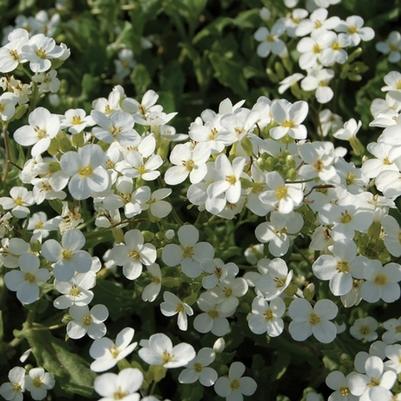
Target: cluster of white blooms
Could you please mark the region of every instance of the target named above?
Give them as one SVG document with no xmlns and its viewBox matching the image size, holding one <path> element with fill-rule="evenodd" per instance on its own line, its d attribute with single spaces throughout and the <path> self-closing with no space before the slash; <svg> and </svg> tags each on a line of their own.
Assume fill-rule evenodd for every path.
<svg viewBox="0 0 401 401">
<path fill-rule="evenodd" d="M 333 98 L 334 94 L 333 90 L 330 86 L 330 82 L 335 78 L 335 64 L 343 65 L 349 60 L 356 58 L 359 50 L 354 51 L 350 56 L 348 50 L 359 46 L 362 41 L 371 41 L 375 35 L 373 29 L 364 26 L 364 20 L 359 16 L 350 16 L 343 20 L 336 16 L 329 17 L 328 7 L 336 2 L 326 2 L 309 2 L 307 9 L 299 8 L 292 9 L 286 16 L 279 18 L 268 28 L 264 26 L 259 28 L 254 35 L 255 39 L 259 42 L 257 53 L 260 57 L 266 57 L 270 54 L 276 55 L 282 58 L 287 58 L 295 49 L 287 49 L 287 38 L 298 38 L 296 49 L 298 55 L 297 60 L 299 66 L 305 73 L 298 72 L 288 76 L 280 82 L 279 93 L 283 93 L 300 81 L 301 89 L 307 93 L 314 93 L 317 101 L 322 104 L 327 103 Z M 264 8 L 260 13 L 261 18 L 266 22 L 270 21 L 268 10 Z M 294 7 L 297 2 L 287 2 L 287 7 Z M 360 79 L 356 74 L 354 79 Z"/>
<path fill-rule="evenodd" d="M 6 401 L 23 401 L 23 392 L 28 391 L 33 400 L 40 400 L 45 399 L 49 390 L 53 389 L 55 382 L 53 375 L 51 373 L 47 373 L 42 367 L 32 368 L 27 372 L 25 368 L 17 366 L 11 369 L 8 374 L 9 382 L 3 383 L 0 387 L 0 394 Z"/>
<path fill-rule="evenodd" d="M 356 135 L 363 124 L 354 118 L 344 121 L 327 108 L 316 115 L 321 140 L 313 141 L 310 128 L 311 112 L 307 102 L 261 96 L 250 108 L 225 98 L 216 110 L 205 109 L 190 125 L 187 134 L 178 134 L 170 123 L 176 114 L 165 112 L 155 91 L 149 89 L 139 101 L 127 95 L 123 87 L 117 84 L 108 96 L 94 100 L 91 109 L 72 108 L 59 115 L 39 106 L 36 93 L 58 92 L 59 83 L 55 69 L 70 55 L 65 44 L 58 45 L 50 35 L 58 20 L 39 13 L 33 20 L 19 20 L 0 50 L 0 72 L 6 75 L 1 78 L 0 112 L 3 136 L 19 145 L 27 158 L 0 201 L 0 260 L 6 287 L 27 307 L 46 298 L 60 314 L 57 327 L 72 341 L 87 337 L 90 368 L 97 375 L 93 385 L 101 400 L 156 401 L 154 386 L 164 378 L 168 369 L 180 369 L 177 382 L 185 384 L 199 383 L 229 401 L 241 401 L 257 391 L 256 381 L 245 374 L 246 366 L 229 353 L 237 346 L 225 341 L 239 320 L 244 322 L 248 337 L 271 340 L 283 334 L 296 344 L 308 340 L 323 344 L 333 343 L 348 333 L 363 346 L 374 341 L 368 352 L 357 352 L 352 372 L 331 371 L 325 384 L 334 391 L 328 401 L 400 401 L 398 376 L 401 372 L 401 317 L 394 316 L 380 323 L 364 310 L 346 317 L 345 308 L 396 303 L 401 298 L 401 227 L 393 212 L 401 192 L 401 72 L 391 72 L 385 76 L 384 99 L 373 100 L 371 126 L 384 129 L 380 136 L 366 147 L 372 157 L 361 157 L 365 150 Z M 339 0 L 309 0 L 307 10 L 295 8 L 287 16 L 274 22 L 270 29 L 262 27 L 255 33 L 261 58 L 271 53 L 284 58 L 289 54 L 282 36 L 298 38 L 299 65 L 307 74 L 296 73 L 281 82 L 280 94 L 300 80 L 303 91 L 313 91 L 319 103 L 326 103 L 334 96 L 328 82 L 334 78 L 334 65 L 347 62 L 347 49 L 373 38 L 373 30 L 363 26 L 363 19 L 354 15 L 344 20 L 328 16 L 327 8 Z M 199 349 L 166 331 L 142 336 L 141 328 L 119 326 L 116 336 L 108 330 L 113 311 L 96 298 L 98 280 L 110 277 L 134 289 L 132 302 L 143 303 L 161 313 L 160 318 L 177 325 L 187 342 L 205 335 Z M 25 389 L 38 401 L 56 384 L 52 375 L 39 368 L 14 367 L 9 374 L 9 382 L 0 385 L 0 395 L 9 401 L 22 401 Z M 226 248 L 231 223 L 244 219 L 252 225 L 251 246 L 231 256 Z M 116 78 L 123 79 L 134 65 L 132 50 L 122 49 L 116 62 Z M 10 132 L 9 122 L 21 120 L 26 114 L 26 121 Z M 3 175 L 7 179 L 10 167 L 7 153 Z M 26 84 L 8 73 L 14 73 L 31 79 Z M 312 391 L 306 396 L 308 401 L 322 399 Z M 326 137 L 345 142 L 347 147 L 337 146 Z M 269 22 L 269 10 L 263 9 L 260 17 Z M 286 0 L 286 7 L 295 7 L 298 1 Z M 359 158 L 350 162 L 348 148 Z M 221 355 L 227 351 L 227 358 L 221 363 Z M 299 247 L 298 239 L 308 242 Z M 188 210 L 197 217 L 191 220 Z"/>
</svg>

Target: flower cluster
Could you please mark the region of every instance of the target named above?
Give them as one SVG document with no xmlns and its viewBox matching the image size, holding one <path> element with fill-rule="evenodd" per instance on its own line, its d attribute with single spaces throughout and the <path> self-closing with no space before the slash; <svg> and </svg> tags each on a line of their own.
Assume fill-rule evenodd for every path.
<svg viewBox="0 0 401 401">
<path fill-rule="evenodd" d="M 265 26 L 261 27 L 255 32 L 254 37 L 259 43 L 256 53 L 261 57 L 267 57 L 270 53 L 283 58 L 288 58 L 293 49 L 287 49 L 285 37 L 297 39 L 296 49 L 299 54 L 297 62 L 304 73 L 297 72 L 288 76 L 280 82 L 279 92 L 283 93 L 291 87 L 295 95 L 299 88 L 293 88 L 300 81 L 301 89 L 307 93 L 314 93 L 317 101 L 322 104 L 330 102 L 334 95 L 333 89 L 330 87 L 330 83 L 335 77 L 336 64 L 344 65 L 353 61 L 360 52 L 360 47 L 349 55 L 348 52 L 363 42 L 373 40 L 374 32 L 372 28 L 364 26 L 364 20 L 359 16 L 350 16 L 343 20 L 336 16 L 329 17 L 329 12 L 327 8 L 331 3 L 326 4 L 310 4 L 309 9 L 297 8 L 292 9 L 286 16 L 278 18 L 272 25 L 270 29 Z M 260 16 L 265 21 L 271 20 L 266 15 L 265 9 L 261 10 Z M 355 80 L 361 79 L 356 69 L 351 78 Z M 292 8 L 296 5 L 291 3 Z"/>
</svg>

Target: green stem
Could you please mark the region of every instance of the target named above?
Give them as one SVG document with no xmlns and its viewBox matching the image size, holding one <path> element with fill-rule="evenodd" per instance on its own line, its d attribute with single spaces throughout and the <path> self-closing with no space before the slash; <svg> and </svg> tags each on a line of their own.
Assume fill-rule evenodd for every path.
<svg viewBox="0 0 401 401">
<path fill-rule="evenodd" d="M 3 170 L 2 181 L 5 181 L 7 177 L 9 169 L 9 166 L 11 162 L 11 152 L 10 141 L 9 136 L 7 130 L 7 124 L 3 122 L 2 133 L 4 144 L 4 151 L 5 149 L 4 161 Z"/>
</svg>

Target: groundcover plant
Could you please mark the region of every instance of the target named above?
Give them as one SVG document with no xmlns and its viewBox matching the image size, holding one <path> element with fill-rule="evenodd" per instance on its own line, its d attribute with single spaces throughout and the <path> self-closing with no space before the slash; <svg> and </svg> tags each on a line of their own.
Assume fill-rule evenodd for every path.
<svg viewBox="0 0 401 401">
<path fill-rule="evenodd" d="M 400 291 L 401 273 L 401 2 L 397 0 L 62 0 L 56 1 L 0 0 L 2 39 L 0 51 L 0 119 L 1 125 L 0 224 L 0 397 L 8 401 L 36 400 L 171 401 L 227 400 L 294 401 L 401 401 L 401 341 Z"/>
</svg>

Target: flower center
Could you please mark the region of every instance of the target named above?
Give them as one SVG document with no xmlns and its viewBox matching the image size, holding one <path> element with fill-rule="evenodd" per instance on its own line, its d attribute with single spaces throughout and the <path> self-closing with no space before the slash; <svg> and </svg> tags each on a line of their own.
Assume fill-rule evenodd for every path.
<svg viewBox="0 0 401 401">
<path fill-rule="evenodd" d="M 184 161 L 183 164 L 188 171 L 192 171 L 194 169 L 195 165 L 194 161 L 192 160 L 186 160 L 188 161 Z"/>
<path fill-rule="evenodd" d="M 340 219 L 341 223 L 346 224 L 350 223 L 352 221 L 352 217 L 350 213 L 347 211 L 341 213 L 341 217 Z"/>
<path fill-rule="evenodd" d="M 72 259 L 73 255 L 73 252 L 71 250 L 65 249 L 64 249 L 62 253 L 62 257 L 64 260 L 68 260 Z"/>
<path fill-rule="evenodd" d="M 369 387 L 373 387 L 381 385 L 380 384 L 380 380 L 377 378 L 371 378 L 370 382 L 368 384 Z"/>
<path fill-rule="evenodd" d="M 214 319 L 218 318 L 219 314 L 219 313 L 216 309 L 212 309 L 207 312 L 208 316 L 212 318 L 213 319 Z"/>
<path fill-rule="evenodd" d="M 286 278 L 285 276 L 283 277 L 279 277 L 277 276 L 273 278 L 274 283 L 275 281 L 276 288 L 281 288 L 285 286 L 286 282 Z"/>
<path fill-rule="evenodd" d="M 36 276 L 33 274 L 29 272 L 28 272 L 24 274 L 24 280 L 28 282 L 29 283 L 35 283 L 36 281 Z"/>
<path fill-rule="evenodd" d="M 22 390 L 22 388 L 20 384 L 18 383 L 12 383 L 12 388 L 14 391 L 15 392 L 21 392 Z"/>
<path fill-rule="evenodd" d="M 374 280 L 374 283 L 379 286 L 384 286 L 388 283 L 388 279 L 386 275 L 382 273 L 378 273 L 380 274 L 377 274 Z"/>
<path fill-rule="evenodd" d="M 17 197 L 14 201 L 17 206 L 22 206 L 24 203 L 23 199 L 21 197 Z"/>
<path fill-rule="evenodd" d="M 318 54 L 321 53 L 321 49 L 322 50 L 320 46 L 317 44 L 315 44 L 312 49 L 312 50 L 314 54 Z"/>
<path fill-rule="evenodd" d="M 348 273 L 349 271 L 349 263 L 346 261 L 338 261 L 336 267 L 337 271 L 343 273 Z"/>
<path fill-rule="evenodd" d="M 347 32 L 351 34 L 354 34 L 358 32 L 358 28 L 354 25 L 352 25 L 347 28 Z"/>
<path fill-rule="evenodd" d="M 79 169 L 79 175 L 82 177 L 88 177 L 92 175 L 93 171 L 93 170 L 92 166 L 88 165 Z"/>
<path fill-rule="evenodd" d="M 225 296 L 225 297 L 229 297 L 231 296 L 233 292 L 232 288 L 229 287 L 225 287 L 223 291 L 223 292 Z"/>
<path fill-rule="evenodd" d="M 235 380 L 231 381 L 230 386 L 232 390 L 238 390 L 240 387 L 240 381 L 237 379 L 233 379 Z"/>
<path fill-rule="evenodd" d="M 37 49 L 36 49 L 35 53 L 38 57 L 42 59 L 46 59 L 47 58 L 47 54 L 46 50 L 42 49 L 44 48 L 39 48 Z"/>
<path fill-rule="evenodd" d="M 286 128 L 292 128 L 296 127 L 296 124 L 291 120 L 285 120 L 282 124 L 283 127 Z"/>
<path fill-rule="evenodd" d="M 111 135 L 114 137 L 118 136 L 121 133 L 122 129 L 121 127 L 115 126 L 113 125 L 111 128 Z"/>
<path fill-rule="evenodd" d="M 163 364 L 165 364 L 173 360 L 173 356 L 169 353 L 170 352 L 164 351 L 162 356 Z"/>
<path fill-rule="evenodd" d="M 176 312 L 180 313 L 184 312 L 185 309 L 183 304 L 182 303 L 178 303 L 176 306 Z"/>
<path fill-rule="evenodd" d="M 109 350 L 113 358 L 116 359 L 120 353 L 119 349 L 114 345 L 109 349 Z"/>
<path fill-rule="evenodd" d="M 321 320 L 319 316 L 315 313 L 314 312 L 310 314 L 309 319 L 309 323 L 313 326 L 319 324 Z"/>
<path fill-rule="evenodd" d="M 41 387 L 43 383 L 40 377 L 38 376 L 37 376 L 33 378 L 32 382 L 33 386 L 39 388 Z"/>
<path fill-rule="evenodd" d="M 277 188 L 276 187 L 275 194 L 276 198 L 279 200 L 285 199 L 287 197 L 288 191 L 288 190 L 286 186 L 281 186 Z"/>
<path fill-rule="evenodd" d="M 10 56 L 16 61 L 19 61 L 20 59 L 20 57 L 18 53 L 15 49 L 13 49 L 9 51 Z"/>
<path fill-rule="evenodd" d="M 136 250 L 131 250 L 128 254 L 130 258 L 134 260 L 135 261 L 139 260 L 140 258 L 140 253 Z"/>
<path fill-rule="evenodd" d="M 366 336 L 367 335 L 370 333 L 370 330 L 368 326 L 364 325 L 365 326 L 361 326 L 359 331 L 360 331 L 361 334 Z"/>
<path fill-rule="evenodd" d="M 42 129 L 38 128 L 36 128 L 35 131 L 36 135 L 39 140 L 45 138 L 47 135 L 46 131 Z"/>
<path fill-rule="evenodd" d="M 341 396 L 346 397 L 350 395 L 350 392 L 348 388 L 346 387 L 341 387 L 339 391 Z"/>
<path fill-rule="evenodd" d="M 233 175 L 229 175 L 231 176 L 226 176 L 226 181 L 231 185 L 235 185 L 236 181 L 237 183 L 237 178 Z"/>
<path fill-rule="evenodd" d="M 90 326 L 92 324 L 93 320 L 91 315 L 89 314 L 85 315 L 82 319 L 82 321 L 83 325 L 88 326 Z"/>
<path fill-rule="evenodd" d="M 123 391 L 119 388 L 116 392 L 113 393 L 113 396 L 114 400 L 120 400 L 124 398 L 128 395 L 128 393 Z"/>
<path fill-rule="evenodd" d="M 335 50 L 341 50 L 341 48 L 340 44 L 336 41 L 337 42 L 333 42 L 331 46 L 332 49 Z"/>
<path fill-rule="evenodd" d="M 318 160 L 314 163 L 314 167 L 316 171 L 320 172 L 322 171 L 324 166 L 323 162 L 320 159 Z"/>
<path fill-rule="evenodd" d="M 198 362 L 196 363 L 195 363 L 193 367 L 195 371 L 199 373 L 202 372 L 203 368 L 202 364 Z"/>
<path fill-rule="evenodd" d="M 214 128 L 209 132 L 208 139 L 211 140 L 215 140 L 217 138 L 218 134 L 218 132 L 216 128 Z"/>
<path fill-rule="evenodd" d="M 74 115 L 72 118 L 72 124 L 74 125 L 78 125 L 82 123 L 82 120 L 80 116 L 78 115 Z"/>
<path fill-rule="evenodd" d="M 267 321 L 273 320 L 274 316 L 274 315 L 271 309 L 270 308 L 268 309 L 264 312 L 264 316 Z"/>
<path fill-rule="evenodd" d="M 71 287 L 69 294 L 70 296 L 75 297 L 79 296 L 81 292 L 80 288 L 74 285 L 74 286 Z"/>
<path fill-rule="evenodd" d="M 193 247 L 189 246 L 187 246 L 183 248 L 183 258 L 193 258 L 191 257 L 195 254 L 194 253 Z"/>
</svg>

